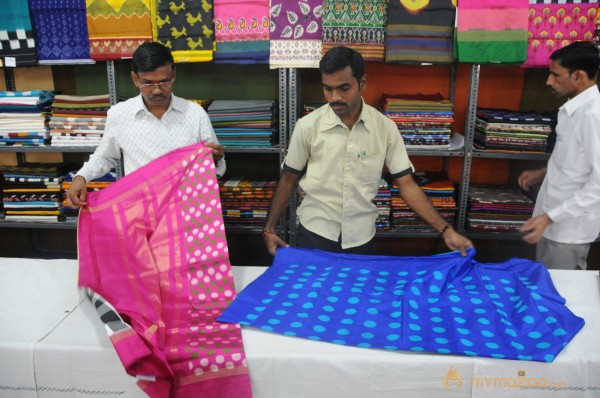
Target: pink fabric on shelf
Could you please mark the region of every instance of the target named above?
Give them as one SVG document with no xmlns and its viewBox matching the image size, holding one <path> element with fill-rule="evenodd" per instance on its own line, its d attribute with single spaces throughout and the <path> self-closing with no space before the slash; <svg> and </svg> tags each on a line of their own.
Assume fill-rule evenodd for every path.
<svg viewBox="0 0 600 398">
<path fill-rule="evenodd" d="M 558 4 L 531 4 L 529 10 L 527 59 L 522 67 L 548 67 L 551 63 L 549 57 L 555 51 L 576 41 L 592 41 L 594 35 L 595 25 L 594 21 L 598 12 L 598 2 L 582 3 L 574 3 L 570 2 Z"/>
<path fill-rule="evenodd" d="M 119 329 L 109 336 L 128 373 L 138 377 L 138 384 L 151 398 L 224 397 L 251 397 L 250 382 L 239 325 L 221 324 L 215 320 L 236 296 L 231 270 L 211 149 L 200 143 L 173 151 L 130 174 L 102 191 L 90 193 L 87 200 L 88 204 L 80 213 L 78 236 L 80 272 L 79 284 L 96 292 L 112 305 L 130 328 Z"/>
</svg>

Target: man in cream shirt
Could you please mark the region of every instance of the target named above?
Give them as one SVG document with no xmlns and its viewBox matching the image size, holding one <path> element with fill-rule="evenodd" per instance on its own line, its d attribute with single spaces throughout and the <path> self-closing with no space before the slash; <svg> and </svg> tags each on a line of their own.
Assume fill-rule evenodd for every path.
<svg viewBox="0 0 600 398">
<path fill-rule="evenodd" d="M 378 212 L 372 201 L 376 194 L 384 165 L 400 188 L 400 195 L 412 209 L 438 232 L 450 249 L 459 250 L 464 254 L 466 249 L 472 247 L 471 242 L 451 228 L 435 209 L 412 177 L 413 169 L 400 134 L 394 122 L 363 101 L 361 94 L 367 83 L 362 56 L 357 52 L 347 47 L 335 47 L 326 53 L 320 63 L 324 96 L 328 103 L 297 122 L 283 167 L 283 172 L 272 200 L 263 235 L 268 251 L 274 255 L 278 247 L 288 246 L 276 233 L 276 225 L 289 203 L 298 183 L 306 194 L 298 211 L 300 223 L 297 235 L 297 246 L 337 252 L 368 254 L 372 252 L 372 239 L 375 234 L 375 222 Z"/>
</svg>

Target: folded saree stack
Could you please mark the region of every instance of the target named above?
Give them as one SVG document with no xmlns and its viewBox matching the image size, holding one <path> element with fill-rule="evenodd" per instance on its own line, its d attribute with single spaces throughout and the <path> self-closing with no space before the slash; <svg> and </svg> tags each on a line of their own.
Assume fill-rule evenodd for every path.
<svg viewBox="0 0 600 398">
<path fill-rule="evenodd" d="M 262 226 L 265 222 L 270 202 L 273 196 L 277 182 L 273 180 L 259 178 L 239 177 L 231 177 L 231 178 L 219 181 L 220 196 L 221 200 L 223 217 L 226 226 L 241 226 L 258 227 Z"/>
<path fill-rule="evenodd" d="M 0 146 L 41 146 L 49 144 L 49 136 L 47 124 L 50 114 L 50 108 L 54 99 L 54 95 L 53 91 L 39 90 L 31 91 L 6 91 L 0 92 Z"/>
<path fill-rule="evenodd" d="M 273 100 L 215 100 L 208 106 L 208 114 L 219 142 L 225 146 L 239 146 L 243 147 L 252 146 L 260 146 L 262 147 L 276 145 L 278 141 L 278 128 L 276 123 L 277 117 L 277 101 Z"/>
<path fill-rule="evenodd" d="M 519 188 L 503 186 L 483 186 L 471 185 L 469 191 L 467 209 L 467 221 L 466 225 L 467 229 L 471 230 L 507 232 L 516 232 L 533 213 L 534 204 L 532 200 L 524 195 Z"/>
<path fill-rule="evenodd" d="M 51 146 L 61 147 L 68 146 L 97 146 L 102 138 L 106 119 L 106 115 L 110 105 L 109 97 L 106 93 L 105 95 L 85 96 L 63 95 L 56 95 L 54 103 L 52 117 L 49 123 L 51 140 Z"/>
</svg>

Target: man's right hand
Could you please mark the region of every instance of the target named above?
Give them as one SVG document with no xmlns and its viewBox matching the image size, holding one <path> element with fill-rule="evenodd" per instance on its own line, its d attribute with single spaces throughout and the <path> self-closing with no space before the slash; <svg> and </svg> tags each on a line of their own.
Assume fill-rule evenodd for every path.
<svg viewBox="0 0 600 398">
<path fill-rule="evenodd" d="M 86 205 L 87 190 L 86 185 L 86 180 L 81 176 L 74 177 L 71 185 L 66 192 L 66 198 L 68 206 L 78 208 Z"/>
<path fill-rule="evenodd" d="M 289 244 L 282 240 L 277 234 L 274 230 L 272 231 L 263 231 L 263 238 L 268 251 L 272 256 L 276 256 L 276 252 L 279 247 L 289 247 Z"/>
</svg>

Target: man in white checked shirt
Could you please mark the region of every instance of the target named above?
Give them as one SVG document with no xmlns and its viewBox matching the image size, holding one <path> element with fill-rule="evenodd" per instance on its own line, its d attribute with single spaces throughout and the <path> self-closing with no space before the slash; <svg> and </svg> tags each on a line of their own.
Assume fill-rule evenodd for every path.
<svg viewBox="0 0 600 398">
<path fill-rule="evenodd" d="M 84 206 L 87 194 L 86 183 L 103 175 L 118 165 L 122 153 L 124 165 L 124 173 L 128 174 L 155 159 L 175 149 L 202 141 L 213 149 L 217 177 L 223 176 L 226 168 L 223 147 L 219 144 L 207 114 L 200 105 L 175 96 L 172 92 L 176 74 L 174 61 L 169 49 L 159 43 L 151 42 L 139 45 L 133 56 L 131 78 L 140 91 L 140 95 L 113 106 L 108 112 L 103 138 L 95 152 L 78 172 L 66 194 L 68 202 L 74 207 Z"/>
</svg>

